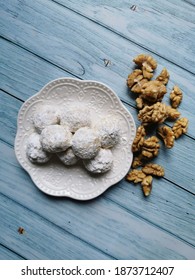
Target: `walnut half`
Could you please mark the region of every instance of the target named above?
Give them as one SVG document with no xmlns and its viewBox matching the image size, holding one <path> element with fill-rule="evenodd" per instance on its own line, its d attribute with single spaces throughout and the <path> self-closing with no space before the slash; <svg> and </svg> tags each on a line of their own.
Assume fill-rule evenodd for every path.
<svg viewBox="0 0 195 280">
<path fill-rule="evenodd" d="M 173 108 L 177 108 L 178 107 L 182 100 L 182 92 L 178 86 L 174 86 L 170 94 L 170 96 L 171 104 Z"/>
<path fill-rule="evenodd" d="M 183 134 L 187 132 L 188 124 L 189 120 L 188 122 L 188 119 L 183 117 L 183 118 L 178 119 L 175 123 L 172 128 L 174 135 L 176 139 L 180 137 Z"/>
<path fill-rule="evenodd" d="M 143 145 L 144 141 L 144 136 L 146 135 L 145 128 L 143 126 L 139 126 L 137 129 L 136 135 L 133 142 L 132 147 L 132 152 L 136 152 L 140 150 Z"/>
<path fill-rule="evenodd" d="M 160 136 L 164 142 L 165 146 L 168 148 L 172 148 L 174 145 L 174 141 L 175 137 L 173 132 L 171 128 L 167 126 L 162 126 L 158 128 L 157 132 Z"/>
<path fill-rule="evenodd" d="M 141 97 L 146 100 L 153 103 L 159 101 L 161 101 L 164 95 L 165 93 L 166 95 L 166 87 L 162 82 L 155 80 L 151 80 L 153 81 L 149 81 L 143 84 L 141 92 L 142 92 Z"/>
<path fill-rule="evenodd" d="M 176 119 L 180 116 L 180 112 L 176 109 L 171 107 L 172 106 L 166 106 L 167 118 L 172 119 L 170 120 L 175 120 Z"/>
<path fill-rule="evenodd" d="M 157 63 L 155 59 L 151 56 L 149 55 L 141 54 L 139 55 L 132 60 L 138 65 L 138 66 L 142 68 L 144 78 L 149 79 L 151 79 L 153 76 L 153 72 L 156 68 L 157 67 Z"/>
<path fill-rule="evenodd" d="M 152 175 L 160 177 L 164 176 L 164 168 L 161 166 L 157 164 L 149 163 L 145 165 L 142 169 L 143 172 L 148 175 Z"/>
<path fill-rule="evenodd" d="M 143 166 L 143 158 L 142 154 L 138 154 L 140 155 L 134 157 L 133 160 L 132 164 L 132 168 L 136 168 L 140 166 Z"/>
<path fill-rule="evenodd" d="M 143 179 L 141 183 L 143 192 L 145 196 L 149 196 L 151 192 L 152 188 L 152 181 L 153 179 L 151 175 L 146 176 L 144 179 Z"/>
<path fill-rule="evenodd" d="M 159 81 L 165 85 L 168 83 L 170 75 L 169 74 L 166 68 L 163 68 L 163 69 L 159 75 L 156 79 L 158 81 Z"/>
<path fill-rule="evenodd" d="M 147 175 L 140 170 L 134 169 L 132 170 L 128 173 L 126 177 L 127 181 L 133 181 L 134 183 L 138 183 L 142 182 L 142 181 L 146 176 Z"/>
<path fill-rule="evenodd" d="M 131 89 L 132 92 L 139 94 L 142 92 L 142 88 L 145 83 L 149 81 L 148 80 L 144 78 L 143 79 L 134 84 Z"/>
<path fill-rule="evenodd" d="M 152 136 L 145 140 L 142 147 L 142 151 L 141 152 L 144 157 L 148 159 L 150 159 L 158 155 L 159 149 L 160 147 L 159 140 L 156 136 Z"/>
<path fill-rule="evenodd" d="M 164 103 L 158 102 L 150 106 L 146 106 L 141 110 L 139 111 L 138 118 L 142 123 L 143 125 L 147 125 L 153 123 L 162 123 L 167 117 L 167 113 L 166 106 Z"/>
<path fill-rule="evenodd" d="M 134 70 L 131 74 L 128 75 L 127 84 L 130 89 L 135 83 L 136 83 L 142 80 L 143 78 L 143 74 L 141 70 L 139 69 Z"/>
</svg>

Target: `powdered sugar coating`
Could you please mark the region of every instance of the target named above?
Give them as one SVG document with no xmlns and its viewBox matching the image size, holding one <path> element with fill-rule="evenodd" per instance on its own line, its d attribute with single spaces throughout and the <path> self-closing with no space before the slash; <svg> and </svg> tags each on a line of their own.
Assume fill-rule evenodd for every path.
<svg viewBox="0 0 195 280">
<path fill-rule="evenodd" d="M 44 163 L 48 162 L 51 157 L 51 155 L 46 152 L 42 149 L 42 146 L 40 140 L 40 135 L 34 132 L 29 137 L 27 141 L 26 152 L 26 154 L 29 160 L 33 163 Z"/>
<path fill-rule="evenodd" d="M 114 116 L 110 116 L 102 119 L 96 124 L 94 128 L 96 129 L 100 138 L 101 142 L 101 147 L 104 148 L 111 148 L 114 146 L 119 142 L 120 138 L 120 130 L 119 123 L 118 119 Z"/>
<path fill-rule="evenodd" d="M 67 149 L 67 150 L 56 154 L 59 158 L 61 162 L 65 165 L 69 165 L 67 166 L 73 165 L 77 163 L 78 159 L 73 152 L 72 148 L 71 147 Z"/>
<path fill-rule="evenodd" d="M 51 153 L 55 153 L 59 152 L 64 151 L 70 147 L 72 143 L 72 135 L 68 127 L 67 126 L 55 125 L 51 125 L 44 128 L 41 133 L 41 137 L 40 139 L 42 146 L 44 150 Z"/>
<path fill-rule="evenodd" d="M 83 160 L 84 165 L 87 170 L 93 173 L 104 173 L 108 171 L 112 168 L 113 160 L 113 156 L 111 150 L 107 149 L 103 149 L 101 148 L 97 154 L 93 159 Z"/>
<path fill-rule="evenodd" d="M 60 120 L 60 113 L 57 107 L 49 105 L 39 106 L 33 117 L 33 123 L 38 133 L 41 133 L 44 128 L 49 125 L 59 124 Z"/>
<path fill-rule="evenodd" d="M 100 148 L 100 140 L 95 130 L 85 127 L 77 130 L 73 136 L 72 141 L 72 147 L 74 154 L 80 158 L 85 159 L 90 159 L 96 156 Z"/>
<path fill-rule="evenodd" d="M 84 107 L 75 107 L 67 109 L 66 109 L 61 113 L 60 122 L 61 125 L 65 124 L 69 126 L 71 132 L 76 132 L 79 128 L 84 127 L 89 127 L 91 126 L 90 111 L 88 108 Z"/>
</svg>

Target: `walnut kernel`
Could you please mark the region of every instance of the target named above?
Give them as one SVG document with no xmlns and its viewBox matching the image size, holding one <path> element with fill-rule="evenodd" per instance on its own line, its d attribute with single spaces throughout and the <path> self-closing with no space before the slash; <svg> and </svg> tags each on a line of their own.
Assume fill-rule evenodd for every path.
<svg viewBox="0 0 195 280">
<path fill-rule="evenodd" d="M 137 183 L 142 182 L 142 181 L 146 176 L 147 175 L 140 170 L 134 169 L 132 170 L 127 174 L 126 179 L 129 181 L 134 181 L 132 182 Z"/>
<path fill-rule="evenodd" d="M 142 123 L 143 125 L 147 125 L 153 123 L 161 123 L 165 120 L 167 116 L 166 105 L 163 103 L 158 102 L 150 106 L 146 106 L 141 110 L 139 111 L 138 118 Z"/>
<path fill-rule="evenodd" d="M 170 75 L 169 74 L 166 68 L 163 68 L 163 69 L 159 75 L 156 79 L 156 80 L 161 82 L 165 85 L 168 83 Z"/>
<path fill-rule="evenodd" d="M 139 94 L 143 91 L 141 91 L 143 86 L 147 81 L 148 83 L 148 79 L 145 79 L 145 78 L 141 80 L 134 84 L 132 88 L 131 87 L 131 91 L 135 93 Z"/>
<path fill-rule="evenodd" d="M 139 98 L 136 98 L 136 101 L 135 99 L 137 107 L 139 110 L 143 108 L 144 107 L 144 103 L 142 98 L 141 97 L 137 97 Z"/>
<path fill-rule="evenodd" d="M 160 147 L 159 140 L 156 136 L 152 136 L 145 140 L 142 147 L 142 151 L 141 151 L 143 156 L 146 158 L 150 159 L 158 155 L 159 149 Z"/>
<path fill-rule="evenodd" d="M 140 155 L 134 157 L 133 160 L 132 164 L 132 168 L 136 168 L 143 165 L 143 160 L 142 162 L 143 158 L 142 154 L 138 154 Z"/>
<path fill-rule="evenodd" d="M 177 108 L 181 102 L 182 98 L 182 92 L 178 86 L 174 86 L 170 94 L 170 96 L 171 104 L 173 108 Z"/>
<path fill-rule="evenodd" d="M 176 139 L 180 137 L 183 134 L 187 132 L 188 125 L 188 121 L 189 122 L 187 118 L 183 117 L 183 118 L 178 119 L 175 123 L 172 128 L 174 135 Z"/>
<path fill-rule="evenodd" d="M 141 92 L 142 92 L 141 96 L 142 98 L 147 100 L 151 102 L 154 102 L 161 101 L 163 97 L 166 92 L 166 86 L 162 83 L 160 81 L 154 80 L 153 81 L 149 81 L 143 84 Z"/>
<path fill-rule="evenodd" d="M 142 68 L 144 78 L 149 79 L 151 79 L 153 75 L 153 71 L 155 70 L 157 66 L 157 62 L 156 61 L 152 56 L 143 54 L 141 54 L 139 55 L 132 60 L 138 65 L 138 66 Z"/>
<path fill-rule="evenodd" d="M 152 56 L 144 54 L 140 54 L 133 59 L 140 69 L 135 70 L 128 76 L 127 85 L 132 89 L 130 90 L 138 95 L 135 101 L 138 109 L 139 108 L 138 119 L 142 124 L 138 127 L 136 136 L 132 145 L 132 151 L 134 154 L 132 165 L 132 170 L 127 175 L 126 179 L 135 183 L 141 183 L 142 189 L 145 196 L 151 195 L 153 176 L 164 177 L 164 168 L 158 164 L 150 163 L 149 162 L 153 157 L 157 156 L 160 148 L 159 140 L 155 135 L 145 139 L 146 134 L 145 127 L 150 130 L 150 125 L 156 125 L 151 127 L 152 129 L 156 128 L 156 133 L 161 137 L 164 143 L 167 148 L 173 148 L 175 139 L 179 137 L 184 133 L 186 133 L 188 125 L 188 118 L 183 118 L 177 119 L 180 117 L 180 112 L 176 109 L 182 101 L 182 92 L 178 86 L 174 86 L 170 94 L 171 107 L 161 102 L 167 91 L 166 86 L 169 80 L 170 75 L 167 69 L 163 68 L 160 74 L 154 79 L 150 81 L 153 76 L 153 73 L 157 66 L 157 63 Z M 167 119 L 174 120 L 178 119 L 175 123 L 172 128 L 165 125 L 159 127 L 159 124 L 163 123 Z M 138 167 L 142 167 L 142 170 L 134 169 Z"/>
<path fill-rule="evenodd" d="M 139 126 L 137 129 L 136 135 L 133 142 L 132 147 L 132 152 L 136 152 L 140 150 L 144 142 L 144 136 L 146 135 L 145 128 L 143 126 Z"/>
<path fill-rule="evenodd" d="M 156 69 L 157 65 L 157 62 L 156 61 L 152 56 L 144 54 L 140 54 L 133 59 L 133 60 L 135 63 L 136 64 L 141 67 L 144 64 L 142 63 L 147 63 L 148 67 L 148 71 L 152 72 L 152 71 Z"/>
<path fill-rule="evenodd" d="M 150 72 L 146 70 L 146 66 L 145 65 L 144 66 L 145 62 L 142 67 L 143 74 L 144 78 L 148 79 L 149 81 L 153 76 L 153 72 Z"/>
<path fill-rule="evenodd" d="M 167 126 L 162 126 L 160 127 L 159 127 L 158 131 L 157 131 L 160 136 L 163 140 L 166 147 L 168 148 L 172 148 L 174 144 L 174 141 L 175 137 L 173 132 L 171 128 Z"/>
<path fill-rule="evenodd" d="M 177 119 L 180 115 L 180 113 L 177 109 L 170 107 L 172 106 L 166 106 L 167 118 L 171 118 L 169 119 L 173 120 Z"/>
<path fill-rule="evenodd" d="M 151 192 L 152 188 L 152 181 L 153 179 L 151 175 L 146 176 L 144 179 L 143 179 L 141 183 L 143 192 L 145 196 L 149 196 Z"/>
<path fill-rule="evenodd" d="M 145 165 L 142 169 L 143 172 L 148 175 L 152 175 L 160 177 L 164 176 L 164 168 L 161 166 L 157 164 L 149 163 Z"/>
<path fill-rule="evenodd" d="M 141 70 L 139 69 L 134 70 L 131 74 L 128 75 L 127 84 L 130 89 L 135 83 L 136 83 L 142 80 L 143 78 L 143 74 Z"/>
</svg>

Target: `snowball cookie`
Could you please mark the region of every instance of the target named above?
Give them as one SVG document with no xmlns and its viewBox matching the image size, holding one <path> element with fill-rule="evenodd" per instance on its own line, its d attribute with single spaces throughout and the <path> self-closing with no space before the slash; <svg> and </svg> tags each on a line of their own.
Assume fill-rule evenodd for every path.
<svg viewBox="0 0 195 280">
<path fill-rule="evenodd" d="M 61 117 L 60 124 L 65 124 L 69 126 L 70 127 L 70 131 L 74 133 L 75 132 L 80 128 L 83 127 L 89 127 L 91 126 L 90 111 L 88 108 L 84 107 L 75 107 L 67 109 L 66 109 L 61 113 Z"/>
<path fill-rule="evenodd" d="M 62 163 L 66 165 L 73 165 L 77 163 L 78 159 L 74 154 L 71 147 L 67 149 L 67 150 L 56 154 L 59 158 Z"/>
<path fill-rule="evenodd" d="M 96 129 L 100 138 L 101 142 L 101 147 L 104 148 L 111 148 L 116 145 L 119 141 L 120 137 L 120 130 L 119 123 L 118 119 L 114 116 L 110 116 L 102 119 L 96 124 L 94 128 Z"/>
<path fill-rule="evenodd" d="M 45 106 L 40 106 L 35 113 L 33 117 L 33 123 L 38 133 L 42 133 L 41 132 L 46 126 L 50 125 L 59 124 L 60 120 L 60 113 L 58 109 L 54 106 L 50 105 L 43 105 Z"/>
<path fill-rule="evenodd" d="M 55 125 L 51 125 L 46 127 L 42 130 L 40 139 L 43 149 L 44 150 L 51 153 L 55 153 L 59 152 L 64 151 L 70 147 L 71 145 L 72 135 L 68 127 L 67 126 Z"/>
<path fill-rule="evenodd" d="M 92 129 L 85 127 L 77 130 L 73 136 L 72 141 L 72 149 L 75 155 L 83 159 L 90 159 L 96 156 L 96 155 L 100 148 L 100 140 L 96 132 Z"/>
<path fill-rule="evenodd" d="M 27 143 L 26 152 L 28 159 L 33 163 L 44 163 L 48 162 L 51 157 L 51 155 L 46 152 L 42 149 L 42 146 L 40 140 L 40 135 L 36 133 L 32 133 L 28 139 Z"/>
<path fill-rule="evenodd" d="M 88 171 L 92 172 L 93 173 L 104 173 L 110 170 L 112 166 L 113 162 L 113 156 L 111 150 L 107 149 L 103 149 L 101 148 L 96 156 L 92 159 L 87 160 L 83 160 L 84 165 Z"/>
</svg>

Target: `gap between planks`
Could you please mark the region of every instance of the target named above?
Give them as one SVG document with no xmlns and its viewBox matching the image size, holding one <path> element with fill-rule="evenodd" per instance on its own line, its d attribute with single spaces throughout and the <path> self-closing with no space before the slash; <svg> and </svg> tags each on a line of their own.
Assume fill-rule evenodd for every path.
<svg viewBox="0 0 195 280">
<path fill-rule="evenodd" d="M 128 103 L 128 105 L 129 105 L 129 104 Z"/>
<path fill-rule="evenodd" d="M 195 7 L 195 4 L 190 1 L 184 0 L 180 0 L 183 2 L 184 2 L 193 7 Z"/>
<path fill-rule="evenodd" d="M 14 251 L 6 245 L 6 247 L 4 244 L 0 243 L 0 252 L 2 247 L 2 250 L 6 252 L 6 255 L 10 255 L 11 254 L 10 258 L 5 258 L 4 256 L 3 260 L 14 260 L 18 259 L 22 260 L 26 260 L 26 258 L 25 258 L 20 254 Z M 1 253 L 0 258 L 2 261 L 2 255 Z"/>
<path fill-rule="evenodd" d="M 191 74 L 195 75 L 195 72 L 193 72 L 177 63 L 163 56 L 157 52 L 153 51 L 153 50 L 148 48 L 140 43 L 134 41 L 127 36 L 120 32 L 101 22 L 91 18 L 75 9 L 71 8 L 70 7 L 55 0 L 48 0 L 64 8 L 69 10 L 74 13 L 85 18 L 90 21 L 97 24 L 102 27 L 112 32 L 135 45 L 139 47 L 140 47 L 146 51 L 151 53 L 178 67 L 186 71 Z"/>
<path fill-rule="evenodd" d="M 23 50 L 24 50 L 29 53 L 36 57 L 37 57 L 42 60 L 50 64 L 59 69 L 64 71 L 74 77 L 80 80 L 84 80 L 84 79 L 67 70 L 55 63 L 54 63 L 47 59 L 37 54 L 25 47 L 20 44 L 17 43 L 5 37 L 0 35 L 0 38 L 13 45 L 14 46 L 16 46 Z M 136 110 L 136 105 L 129 103 L 131 102 L 126 100 L 120 96 L 118 96 L 123 103 Z M 25 100 L 14 96 L 14 95 L 7 91 L 2 88 L 1 89 L 5 92 L 6 92 L 10 95 L 24 102 Z M 195 140 L 195 137 L 192 136 L 187 133 L 185 135 L 190 138 L 194 140 Z M 164 123 L 170 127 L 171 127 L 171 124 Z"/>
<path fill-rule="evenodd" d="M 189 248 L 191 253 L 194 252 L 194 246 L 187 244 L 187 243 L 180 240 L 174 236 L 172 236 L 168 233 L 163 231 L 160 229 L 156 228 L 156 229 L 146 221 L 142 219 L 142 223 L 143 229 L 147 230 L 147 229 L 151 230 L 151 232 L 147 238 L 146 236 L 146 240 L 153 232 L 153 235 L 155 231 L 162 234 L 162 238 L 166 240 L 163 241 L 167 240 L 168 244 L 164 244 L 162 240 L 159 245 L 159 246 L 163 248 L 165 248 L 165 252 L 167 251 L 167 254 L 169 250 L 171 250 L 176 253 L 182 252 L 181 249 L 178 251 L 173 251 L 174 244 L 172 248 L 171 247 L 169 243 L 174 240 L 176 240 L 175 241 L 179 247 L 182 246 L 186 249 L 184 250 L 189 250 L 186 248 Z M 133 220 L 131 222 L 135 223 L 136 225 L 139 223 L 139 219 L 130 213 L 129 213 L 125 211 L 124 213 L 125 215 L 125 219 L 131 219 L 128 215 L 132 216 Z M 28 207 L 23 207 L 23 205 L 22 204 L 22 209 L 24 208 L 24 211 L 26 208 L 26 211 L 30 211 L 30 213 L 39 217 L 40 215 L 36 212 L 29 209 Z M 48 223 L 49 221 L 49 224 L 53 225 L 53 223 L 50 219 L 44 217 L 43 219 L 44 225 L 45 223 L 47 227 L 49 226 Z M 124 209 L 121 209 L 121 211 L 119 207 L 119 211 L 116 213 L 116 209 L 112 209 L 111 213 L 110 211 L 109 213 L 112 214 L 112 212 L 116 214 L 121 216 Z M 68 234 L 69 233 L 74 236 L 75 235 L 71 233 L 63 228 L 63 227 L 56 224 L 54 224 L 55 226 L 59 227 L 60 231 L 62 230 L 62 234 L 65 230 Z M 126 235 L 123 246 L 124 247 L 126 242 L 131 240 L 131 239 L 126 231 Z M 136 228 L 132 233 L 137 235 L 138 234 L 137 229 L 138 231 L 137 227 L 134 228 Z M 100 249 L 102 254 L 109 256 L 111 255 L 105 252 Z M 105 199 L 103 198 L 101 198 L 101 203 L 102 201 L 104 205 L 105 203 Z M 14 201 L 8 197 L 4 195 L 2 196 L 5 197 L 10 200 L 8 201 Z M 152 243 L 154 238 L 150 238 L 148 239 L 152 239 L 148 242 Z M 99 205 L 99 202 L 97 207 L 101 207 L 103 205 Z M 99 212 L 98 209 L 100 208 L 96 208 L 97 213 Z M 103 234 L 107 233 L 105 232 L 107 231 L 103 230 Z M 157 236 L 157 240 L 155 237 L 154 239 L 156 239 L 155 242 L 157 242 L 158 238 Z M 113 257 L 113 255 L 112 254 L 112 258 L 117 258 L 117 256 Z M 184 257 L 187 252 L 184 251 Z M 116 234 L 116 232 L 114 233 L 112 233 L 111 236 L 114 234 Z M 18 204 L 15 200 L 14 203 Z M 93 245 L 94 249 L 95 248 L 97 247 Z M 21 207 L 21 205 L 19 202 L 19 206 Z M 83 241 L 83 239 L 80 238 L 81 241 Z M 86 244 L 92 244 L 90 243 L 86 242 L 88 243 Z M 116 240 L 120 241 L 118 239 L 118 238 Z M 85 240 L 84 241 L 84 243 L 86 243 Z M 130 243 L 129 246 L 131 247 Z M 103 218 L 106 219 L 106 217 Z M 114 229 L 117 230 L 117 228 Z M 127 253 L 126 251 L 125 255 Z M 152 244 L 150 244 L 150 245 L 151 246 Z"/>
<path fill-rule="evenodd" d="M 73 75 L 77 77 L 79 77 L 75 75 L 75 74 Z M 22 46 L 22 44 L 19 45 Z M 66 71 L 67 73 L 69 72 L 67 71 Z M 58 65 L 57 63 L 56 65 Z M 70 73 L 72 73 L 71 71 Z M 27 49 L 28 49 L 28 48 L 27 47 Z M 49 61 L 49 60 L 48 59 L 48 61 Z M 60 69 L 60 68 L 59 67 L 59 69 Z M 63 69 L 63 68 L 62 67 L 62 69 Z M 166 98 L 166 97 L 165 96 L 165 98 Z"/>
<path fill-rule="evenodd" d="M 42 219 L 47 225 L 51 225 L 55 227 L 57 229 L 63 233 L 64 232 L 69 235 L 71 236 L 80 242 L 84 243 L 85 244 L 91 248 L 96 250 L 102 254 L 105 255 L 111 259 L 116 259 L 116 258 L 107 253 L 99 248 L 98 248 L 91 243 L 90 243 L 76 235 L 63 228 L 57 224 L 56 224 L 50 220 L 41 215 L 28 207 L 27 207 L 14 199 L 6 195 L 1 192 L 0 191 L 1 196 L 15 203 L 15 204 L 28 211 L 37 217 Z M 6 247 L 6 245 L 4 245 L 2 246 Z M 22 257 L 24 258 L 23 255 Z M 18 254 L 17 252 L 16 254 Z"/>
<path fill-rule="evenodd" d="M 177 185 L 175 183 L 170 181 L 170 180 L 167 179 L 167 181 L 171 182 L 172 184 Z M 186 190 L 184 189 L 183 188 L 179 186 L 179 188 L 182 188 L 182 190 Z M 13 148 L 13 145 L 11 145 L 11 148 Z M 118 203 L 116 203 L 119 205 L 122 205 Z M 129 208 L 124 207 L 127 209 Z M 13 99 L 15 98 L 13 97 L 12 97 Z M 188 191 L 187 191 L 187 192 L 191 193 Z M 141 216 L 140 216 L 140 217 L 144 218 Z M 21 102 L 21 101 L 20 100 L 20 102 Z M 6 145 L 6 142 L 5 143 Z M 166 178 L 165 179 L 166 181 Z M 166 229 L 165 228 L 165 230 L 166 230 Z"/>
<path fill-rule="evenodd" d="M 108 197 L 104 197 L 103 199 L 110 201 L 122 209 L 123 209 L 127 212 L 131 213 L 132 215 L 136 217 L 140 220 L 144 221 L 153 226 L 163 231 L 168 233 L 168 234 L 173 236 L 189 245 L 193 246 L 193 244 L 180 237 L 172 232 L 171 232 L 165 228 L 164 228 L 159 225 L 155 223 L 150 220 L 149 220 L 142 216 L 130 209 L 129 209 L 123 205 L 112 199 Z M 8 198 L 11 199 L 19 204 L 24 207 L 27 208 L 20 203 L 10 197 Z M 6 145 L 8 144 L 1 140 L 0 141 L 2 142 Z M 13 149 L 13 146 L 11 146 L 11 149 Z M 3 194 L 3 195 L 7 197 L 7 195 Z M 36 213 L 36 214 L 41 216 L 40 214 Z M 172 183 L 172 184 L 176 185 L 173 183 Z"/>
<path fill-rule="evenodd" d="M 34 52 L 26 47 L 11 40 L 8 37 L 0 35 L 0 38 L 12 44 L 13 45 L 17 46 L 22 49 L 37 57 L 42 60 L 46 62 L 47 62 L 55 67 L 57 67 L 57 68 L 62 70 L 70 74 L 79 79 L 81 79 L 80 77 L 74 74 L 70 71 L 69 71 L 66 69 L 65 69 L 56 63 L 55 63 L 44 57 L 43 57 L 40 55 Z"/>
<path fill-rule="evenodd" d="M 106 197 L 105 199 L 109 201 L 110 201 L 118 206 L 122 209 L 126 210 L 129 213 L 143 221 L 148 223 L 149 224 L 150 224 L 154 227 L 163 231 L 163 232 L 167 233 L 181 241 L 185 243 L 193 248 L 195 248 L 195 245 L 187 241 L 176 234 L 175 234 L 167 229 L 164 228 L 159 225 L 156 224 L 150 220 L 145 217 L 140 216 L 140 215 L 132 210 L 129 209 L 122 205 L 118 203 L 112 199 Z"/>
</svg>

